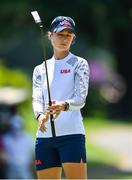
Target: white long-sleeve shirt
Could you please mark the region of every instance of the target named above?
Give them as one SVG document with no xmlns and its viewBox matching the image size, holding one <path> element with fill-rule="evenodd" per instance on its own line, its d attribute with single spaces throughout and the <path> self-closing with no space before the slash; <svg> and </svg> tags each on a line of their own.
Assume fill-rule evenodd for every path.
<svg viewBox="0 0 132 180">
<path fill-rule="evenodd" d="M 65 58 L 58 60 L 56 60 L 53 56 L 51 59 L 47 60 L 47 64 L 49 81 L 51 97 L 52 102 L 53 101 L 65 101 L 69 103 L 69 110 L 67 111 L 61 112 L 61 113 L 54 122 L 55 126 L 56 136 L 66 135 L 71 134 L 85 134 L 82 118 L 80 110 L 85 104 L 86 97 L 88 93 L 89 75 L 89 68 L 88 64 L 86 60 L 80 57 L 76 56 L 71 53 L 69 53 Z M 46 110 L 46 105 L 49 101 L 48 96 L 46 79 L 44 63 L 41 64 L 35 67 L 33 74 L 33 108 L 35 116 L 36 118 L 40 113 L 44 114 Z M 47 121 L 45 124 L 47 128 L 47 131 L 43 133 L 38 129 L 37 133 L 37 137 L 52 137 L 51 126 L 50 121 Z"/>
</svg>

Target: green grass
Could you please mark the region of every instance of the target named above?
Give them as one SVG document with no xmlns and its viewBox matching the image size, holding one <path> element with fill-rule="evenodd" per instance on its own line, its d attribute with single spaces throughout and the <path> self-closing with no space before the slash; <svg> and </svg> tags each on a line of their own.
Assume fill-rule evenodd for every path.
<svg viewBox="0 0 132 180">
<path fill-rule="evenodd" d="M 94 163 L 92 162 L 96 163 L 100 163 L 110 165 L 115 165 L 118 160 L 119 160 L 117 155 L 114 153 L 110 151 L 109 152 L 107 148 L 107 151 L 106 149 L 96 145 L 95 144 L 87 143 L 86 145 L 87 153 L 88 161 Z"/>
<path fill-rule="evenodd" d="M 132 120 L 131 122 L 127 122 L 120 120 L 122 121 L 117 120 L 119 121 L 115 120 L 117 119 L 113 120 L 105 118 L 96 118 L 98 117 L 94 118 L 92 117 L 90 118 L 84 118 L 84 123 L 86 130 L 90 131 L 89 132 L 93 131 L 95 132 L 99 130 L 107 128 L 108 130 L 108 128 L 117 127 L 121 127 L 119 128 L 123 127 L 122 128 L 126 127 L 130 127 L 131 126 L 132 128 Z"/>
<path fill-rule="evenodd" d="M 131 126 L 132 128 L 132 122 L 119 121 L 115 120 L 111 120 L 104 118 L 96 118 L 90 117 L 92 118 L 86 118 L 85 117 L 84 122 L 86 133 L 86 145 L 88 161 L 88 166 L 90 170 L 91 174 L 90 178 L 93 179 L 132 179 L 132 173 L 130 173 L 123 171 L 119 170 L 118 167 L 120 160 L 120 159 L 119 155 L 111 150 L 105 148 L 94 143 L 90 137 L 95 133 L 96 135 L 102 131 L 108 132 L 107 131 L 107 130 L 118 129 L 124 129 L 125 127 L 127 128 Z"/>
<path fill-rule="evenodd" d="M 132 123 L 130 124 L 128 124 L 121 121 L 114 121 L 103 118 L 86 118 L 84 119 L 84 123 L 86 134 L 86 140 L 87 156 L 89 161 L 92 162 L 97 162 L 104 163 L 110 165 L 116 165 L 117 162 L 119 162 L 119 158 L 120 158 L 117 153 L 110 151 L 112 150 L 105 149 L 105 148 L 93 143 L 91 139 L 89 139 L 90 137 L 91 132 L 92 134 L 96 133 L 96 134 L 102 130 L 115 128 L 119 128 L 130 127 L 131 124 L 132 127 Z"/>
<path fill-rule="evenodd" d="M 128 179 L 132 180 L 132 176 L 130 175 L 131 176 L 128 175 L 126 176 L 117 176 L 116 179 L 124 179 L 124 180 Z"/>
<path fill-rule="evenodd" d="M 103 148 L 100 146 L 93 143 L 91 139 L 89 139 L 91 133 L 98 133 L 101 129 L 108 128 L 113 126 L 113 124 L 112 122 L 105 119 L 97 118 L 86 118 L 84 119 L 84 123 L 86 134 L 86 144 L 87 154 L 88 160 L 89 162 L 102 163 L 110 165 L 115 165 L 118 160 L 119 160 L 117 154 L 116 154 L 112 152 L 107 149 Z"/>
</svg>

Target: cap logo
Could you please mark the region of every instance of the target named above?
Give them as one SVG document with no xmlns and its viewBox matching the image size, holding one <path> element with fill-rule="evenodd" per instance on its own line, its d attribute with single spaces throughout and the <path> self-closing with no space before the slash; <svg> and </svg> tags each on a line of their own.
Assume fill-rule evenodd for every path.
<svg viewBox="0 0 132 180">
<path fill-rule="evenodd" d="M 59 23 L 61 24 L 59 25 L 64 26 L 64 25 L 67 26 L 72 26 L 71 23 L 65 20 Z"/>
<path fill-rule="evenodd" d="M 73 19 L 69 17 L 61 16 L 59 16 L 55 18 L 52 22 L 50 26 L 50 31 L 53 32 L 58 33 L 56 32 L 60 32 L 64 29 L 67 28 L 71 29 L 75 34 L 75 24 Z"/>
</svg>

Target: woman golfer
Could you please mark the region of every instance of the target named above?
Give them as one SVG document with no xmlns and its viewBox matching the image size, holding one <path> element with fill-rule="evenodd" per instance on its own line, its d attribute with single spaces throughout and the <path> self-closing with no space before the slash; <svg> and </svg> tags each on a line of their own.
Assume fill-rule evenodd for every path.
<svg viewBox="0 0 132 180">
<path fill-rule="evenodd" d="M 47 85 L 45 72 L 45 68 L 43 63 L 35 67 L 33 74 L 33 108 L 35 116 L 38 121 L 38 128 L 35 148 L 35 152 L 36 160 L 35 160 L 37 175 L 38 179 L 60 179 L 61 175 L 62 167 L 64 170 L 64 172 L 67 179 L 87 179 L 86 155 L 85 142 L 85 132 L 84 128 L 81 114 L 80 110 L 85 104 L 86 97 L 88 92 L 89 76 L 89 67 L 87 61 L 84 59 L 71 53 L 70 48 L 75 38 L 75 24 L 74 20 L 69 17 L 60 16 L 55 18 L 51 24 L 50 29 L 48 33 L 48 37 L 51 42 L 53 49 L 53 57 L 47 61 L 48 74 L 49 80 L 49 84 L 52 102 L 51 106 L 47 103 L 49 102 L 48 96 Z M 50 116 L 54 116 L 51 122 Z"/>
</svg>

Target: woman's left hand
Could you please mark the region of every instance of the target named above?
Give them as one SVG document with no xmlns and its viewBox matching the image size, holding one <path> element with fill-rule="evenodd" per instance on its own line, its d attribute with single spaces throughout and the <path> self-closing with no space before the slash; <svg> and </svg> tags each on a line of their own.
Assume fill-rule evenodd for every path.
<svg viewBox="0 0 132 180">
<path fill-rule="evenodd" d="M 48 109 L 49 113 L 53 115 L 55 117 L 52 119 L 56 119 L 59 115 L 61 112 L 62 111 L 64 111 L 65 107 L 65 102 L 63 101 L 52 101 L 51 104 L 51 106 L 48 106 L 47 111 Z"/>
</svg>

